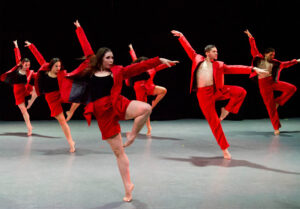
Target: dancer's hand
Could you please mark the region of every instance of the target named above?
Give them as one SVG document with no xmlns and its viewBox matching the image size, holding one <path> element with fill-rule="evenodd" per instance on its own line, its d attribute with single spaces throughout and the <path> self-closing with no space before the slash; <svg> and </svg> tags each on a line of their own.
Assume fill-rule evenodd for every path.
<svg viewBox="0 0 300 209">
<path fill-rule="evenodd" d="M 178 63 L 180 62 L 178 61 L 173 61 L 163 58 L 159 58 L 162 64 L 166 64 L 169 68 L 170 67 L 177 64 Z"/>
<path fill-rule="evenodd" d="M 28 41 L 25 41 L 25 47 L 27 47 L 32 44 Z"/>
<path fill-rule="evenodd" d="M 297 62 L 300 63 L 300 59 L 297 59 Z"/>
<path fill-rule="evenodd" d="M 15 41 L 13 41 L 15 48 L 18 48 L 18 44 L 16 39 Z"/>
<path fill-rule="evenodd" d="M 258 67 L 253 67 L 253 70 L 259 75 L 270 75 L 270 74 L 266 69 L 256 68 Z"/>
<path fill-rule="evenodd" d="M 129 44 L 130 51 L 131 50 L 133 50 L 132 44 Z"/>
<path fill-rule="evenodd" d="M 250 33 L 248 29 L 247 29 L 244 31 L 245 35 L 246 33 L 248 37 L 251 38 L 253 37 L 251 33 Z"/>
<path fill-rule="evenodd" d="M 76 28 L 80 27 L 80 24 L 78 20 L 77 19 L 74 23 L 74 24 L 76 27 Z"/>
<path fill-rule="evenodd" d="M 184 35 L 180 32 L 175 30 L 172 30 L 171 32 L 174 36 L 179 37 L 183 36 Z"/>
</svg>

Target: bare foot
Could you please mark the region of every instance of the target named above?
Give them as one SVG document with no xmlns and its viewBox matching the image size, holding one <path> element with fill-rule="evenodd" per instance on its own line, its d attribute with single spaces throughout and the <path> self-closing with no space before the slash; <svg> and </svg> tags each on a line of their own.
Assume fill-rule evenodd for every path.
<svg viewBox="0 0 300 209">
<path fill-rule="evenodd" d="M 279 135 L 280 133 L 280 131 L 279 130 L 275 130 L 274 133 L 274 135 Z"/>
<path fill-rule="evenodd" d="M 26 128 L 28 128 L 27 136 L 31 136 L 32 134 L 32 126 Z"/>
<path fill-rule="evenodd" d="M 125 197 L 124 196 L 123 201 L 127 202 L 131 202 L 132 200 L 132 192 L 134 188 L 134 184 L 131 184 L 131 185 L 128 190 L 127 192 L 126 190 Z"/>
<path fill-rule="evenodd" d="M 278 109 L 279 105 L 280 104 L 276 103 L 276 109 Z"/>
<path fill-rule="evenodd" d="M 150 136 L 151 136 L 152 127 L 150 126 L 148 129 L 147 134 L 145 135 Z"/>
<path fill-rule="evenodd" d="M 66 117 L 66 122 L 67 122 L 72 118 L 73 114 L 73 112 L 67 111 L 66 110 L 67 119 Z"/>
<path fill-rule="evenodd" d="M 222 109 L 221 107 L 221 112 L 220 119 L 221 121 L 227 117 L 229 113 L 224 107 Z"/>
<path fill-rule="evenodd" d="M 69 153 L 70 151 L 70 153 L 74 153 L 76 149 L 75 148 L 75 142 L 73 142 L 75 141 L 71 142 L 70 147 Z"/>
<path fill-rule="evenodd" d="M 136 137 L 134 134 L 133 136 L 131 132 L 128 133 L 126 133 L 127 140 L 124 144 L 123 147 L 126 147 L 132 144 L 134 141 Z"/>
<path fill-rule="evenodd" d="M 230 160 L 231 159 L 231 155 L 228 150 L 229 149 L 225 149 L 224 151 L 223 149 L 223 154 L 224 158 Z"/>
</svg>

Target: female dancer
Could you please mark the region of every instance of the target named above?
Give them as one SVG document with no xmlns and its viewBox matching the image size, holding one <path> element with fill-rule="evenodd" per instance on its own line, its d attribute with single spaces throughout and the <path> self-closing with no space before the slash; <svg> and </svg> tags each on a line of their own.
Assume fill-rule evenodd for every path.
<svg viewBox="0 0 300 209">
<path fill-rule="evenodd" d="M 35 74 L 33 70 L 29 70 L 30 66 L 30 61 L 27 57 L 21 60 L 21 55 L 18 46 L 17 40 L 13 41 L 15 46 L 14 51 L 15 52 L 16 66 L 7 72 L 1 75 L 1 81 L 8 83 L 13 85 L 13 90 L 15 99 L 15 103 L 21 111 L 26 125 L 28 130 L 27 135 L 30 136 L 32 135 L 32 127 L 27 109 L 29 109 L 37 97 L 34 86 L 34 80 Z M 25 97 L 31 95 L 31 100 L 29 98 L 27 108 L 25 105 Z"/>
<path fill-rule="evenodd" d="M 66 70 L 61 70 L 62 66 L 60 58 L 53 58 L 48 64 L 44 58 L 37 49 L 34 45 L 27 41 L 26 40 L 26 45 L 30 50 L 33 54 L 41 66 L 37 73 L 36 77 L 35 82 L 36 91 L 38 95 L 45 94 L 45 98 L 47 102 L 51 112 L 51 117 L 56 118 L 60 125 L 65 135 L 70 147 L 69 152 L 75 152 L 75 143 L 72 138 L 71 134 L 70 129 L 66 121 L 61 104 L 62 102 L 60 96 L 60 92 L 65 91 L 61 87 L 64 80 L 66 74 Z M 80 104 L 73 103 L 70 109 L 70 112 L 74 112 L 79 105 Z"/>
<path fill-rule="evenodd" d="M 160 86 L 154 84 L 153 80 L 156 73 L 157 72 L 166 68 L 168 68 L 168 66 L 164 64 L 162 64 L 154 68 L 150 69 L 143 73 L 139 75 L 135 76 L 129 80 L 126 80 L 126 84 L 128 84 L 128 82 L 133 83 L 133 85 L 136 95 L 136 99 L 139 101 L 146 102 L 147 104 L 147 96 L 152 95 L 152 96 L 156 96 L 154 100 L 152 102 L 152 110 L 166 94 L 168 90 L 164 87 Z M 132 46 L 132 44 L 129 45 L 130 50 L 130 54 L 134 64 L 135 63 L 136 63 L 147 60 L 149 58 L 143 57 L 137 58 L 136 54 Z M 148 130 L 146 135 L 150 136 L 152 128 L 150 124 L 150 116 L 147 120 L 146 125 Z"/>
<path fill-rule="evenodd" d="M 67 76 L 73 80 L 77 80 L 76 85 L 78 88 L 79 78 L 84 83 L 88 83 L 89 95 L 83 93 L 84 97 L 92 99 L 87 105 L 85 109 L 85 116 L 90 124 L 92 113 L 96 118 L 102 135 L 102 139 L 108 142 L 117 159 L 119 169 L 125 189 L 124 201 L 128 202 L 132 200 L 132 191 L 134 186 L 130 179 L 129 164 L 128 158 L 124 151 L 124 147 L 126 147 L 133 143 L 137 135 L 145 123 L 151 112 L 151 106 L 143 102 L 137 101 L 130 101 L 125 97 L 120 95 L 122 87 L 123 80 L 155 67 L 162 63 L 169 65 L 178 61 L 170 61 L 166 59 L 156 57 L 143 62 L 131 65 L 125 67 L 113 65 L 114 59 L 112 51 L 107 48 L 100 48 L 95 55 L 78 20 L 75 23 L 77 35 L 85 56 L 87 59 L 74 71 Z M 123 145 L 119 120 L 134 119 L 133 126 L 131 132 L 127 134 L 127 140 Z M 73 91 L 75 87 L 72 85 L 70 93 L 70 97 L 74 98 L 73 93 L 78 91 Z"/>
</svg>

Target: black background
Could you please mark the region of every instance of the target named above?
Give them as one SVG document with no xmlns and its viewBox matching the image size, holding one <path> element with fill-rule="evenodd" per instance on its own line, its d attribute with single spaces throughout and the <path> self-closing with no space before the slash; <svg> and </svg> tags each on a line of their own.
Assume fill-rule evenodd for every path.
<svg viewBox="0 0 300 209">
<path fill-rule="evenodd" d="M 158 56 L 180 61 L 179 65 L 157 73 L 154 80 L 156 84 L 166 87 L 168 91 L 166 96 L 153 111 L 152 119 L 158 120 L 188 118 L 203 118 L 195 94 L 189 94 L 189 87 L 191 62 L 176 38 L 169 32 L 173 29 L 181 31 L 186 37 L 197 52 L 203 55 L 203 48 L 208 44 L 215 44 L 219 52 L 219 59 L 227 64 L 236 64 L 251 65 L 251 58 L 249 43 L 244 30 L 248 28 L 256 40 L 257 45 L 260 51 L 267 47 L 272 47 L 276 49 L 276 58 L 282 61 L 300 58 L 299 43 L 299 7 L 293 2 L 279 0 L 267 1 L 263 0 L 243 1 L 232 0 L 224 1 L 204 1 L 174 0 L 148 1 L 144 0 L 126 1 L 119 0 L 95 1 L 68 2 L 53 0 L 55 1 L 6 1 L 1 3 L 0 31 L 1 35 L 0 50 L 0 73 L 4 73 L 15 65 L 13 40 L 18 40 L 22 57 L 28 57 L 31 61 L 31 69 L 38 70 L 39 66 L 30 51 L 24 47 L 25 39 L 35 44 L 47 61 L 54 57 L 62 58 L 65 69 L 71 71 L 77 67 L 83 54 L 76 36 L 73 22 L 78 19 L 95 51 L 99 48 L 105 46 L 113 50 L 116 64 L 128 65 L 131 61 L 128 51 L 128 44 L 132 43 L 137 55 L 151 57 Z M 269 117 L 260 95 L 257 83 L 245 75 L 225 75 L 225 83 L 244 87 L 247 91 L 247 96 L 239 112 L 236 116 L 232 114 L 227 118 L 234 120 Z M 22 116 L 14 102 L 12 87 L 0 82 L 1 101 L 0 120 L 23 120 Z M 300 94 L 298 90 L 284 107 L 279 107 L 279 114 L 281 118 L 292 117 L 299 117 Z M 50 119 L 50 111 L 42 95 L 37 99 L 29 111 L 32 120 Z M 299 87 L 300 79 L 300 65 L 296 65 L 281 72 L 281 80 L 291 83 Z M 124 86 L 122 94 L 131 99 L 135 99 L 133 89 Z M 83 119 L 81 106 L 74 115 L 74 119 Z M 218 111 L 226 102 L 217 102 L 216 106 Z M 69 103 L 63 106 L 68 109 Z"/>
</svg>

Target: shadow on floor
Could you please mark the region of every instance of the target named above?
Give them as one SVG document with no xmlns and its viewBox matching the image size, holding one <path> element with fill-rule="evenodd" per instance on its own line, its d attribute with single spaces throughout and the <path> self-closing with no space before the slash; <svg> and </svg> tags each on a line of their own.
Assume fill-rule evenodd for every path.
<svg viewBox="0 0 300 209">
<path fill-rule="evenodd" d="M 174 140 L 178 141 L 179 140 L 184 140 L 182 139 L 167 137 L 152 136 L 148 136 L 145 134 L 138 134 L 137 139 L 147 140 L 148 139 L 163 140 Z M 126 138 L 126 133 L 121 133 L 121 136 L 124 138 Z"/>
<path fill-rule="evenodd" d="M 273 131 L 264 132 L 262 131 L 263 132 L 257 131 L 224 131 L 226 132 L 226 136 L 230 136 L 243 135 L 253 136 L 257 135 L 259 136 L 270 137 L 274 136 L 274 135 Z M 281 131 L 279 136 L 290 137 L 294 137 L 294 135 L 291 135 L 289 134 L 300 133 L 300 131 Z"/>
<path fill-rule="evenodd" d="M 27 135 L 27 132 L 8 132 L 0 134 L 0 136 L 11 136 L 26 137 L 34 137 L 49 138 L 62 138 L 60 137 L 46 136 L 47 135 L 34 134 L 34 133 L 30 136 Z"/>
<path fill-rule="evenodd" d="M 127 203 L 125 202 L 117 202 L 109 203 L 99 207 L 93 208 L 90 209 L 111 209 L 118 208 L 122 205 L 128 204 L 126 206 L 126 208 L 133 209 L 146 209 L 149 207 L 146 204 L 138 200 L 133 199 L 132 202 Z"/>
<path fill-rule="evenodd" d="M 110 152 L 105 152 L 92 150 L 90 149 L 76 148 L 76 152 L 74 153 L 70 153 L 68 147 L 64 148 L 58 149 L 49 150 L 43 149 L 35 149 L 35 151 L 40 152 L 42 152 L 44 156 L 45 155 L 51 156 L 54 155 L 66 155 L 83 156 L 93 154 L 103 155 L 103 154 L 107 155 L 106 154 L 112 155 L 112 153 Z"/>
<path fill-rule="evenodd" d="M 259 169 L 281 173 L 288 174 L 300 175 L 300 172 L 294 172 L 271 168 L 261 165 L 244 160 L 237 160 L 235 159 L 227 160 L 222 157 L 195 157 L 193 156 L 187 159 L 185 158 L 165 158 L 163 159 L 171 160 L 189 162 L 196 166 L 203 167 L 210 166 L 229 167 L 227 168 L 234 167 L 245 167 Z"/>
</svg>

